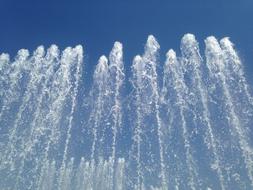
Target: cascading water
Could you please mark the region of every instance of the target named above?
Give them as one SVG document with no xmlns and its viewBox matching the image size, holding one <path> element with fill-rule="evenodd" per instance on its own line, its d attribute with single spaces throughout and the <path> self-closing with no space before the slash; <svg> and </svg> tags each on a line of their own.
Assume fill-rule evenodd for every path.
<svg viewBox="0 0 253 190">
<path fill-rule="evenodd" d="M 116 41 L 109 57 L 101 56 L 95 69 L 92 82 L 86 75 L 82 46 L 68 47 L 61 54 L 57 46 L 53 45 L 45 52 L 44 47 L 38 47 L 31 56 L 27 50 L 21 49 L 13 61 L 4 52 L 0 56 L 0 187 L 5 190 L 22 190 L 30 189 L 49 190 L 92 189 L 96 190 L 153 189 L 222 189 L 253 189 L 253 142 L 251 138 L 253 133 L 251 126 L 253 122 L 253 99 L 243 71 L 243 66 L 229 38 L 223 38 L 219 43 L 213 35 L 205 40 L 205 58 L 201 57 L 198 44 L 193 34 L 185 34 L 181 42 L 181 56 L 172 50 L 168 51 L 164 65 L 159 62 L 159 44 L 153 36 L 148 37 L 143 55 L 134 57 L 130 77 L 126 71 L 128 67 L 123 61 L 123 45 Z"/>
</svg>

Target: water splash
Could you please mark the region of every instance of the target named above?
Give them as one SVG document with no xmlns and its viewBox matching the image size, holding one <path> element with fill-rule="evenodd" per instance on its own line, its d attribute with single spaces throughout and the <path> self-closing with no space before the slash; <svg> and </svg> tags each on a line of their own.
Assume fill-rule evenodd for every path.
<svg viewBox="0 0 253 190">
<path fill-rule="evenodd" d="M 45 52 L 44 47 L 40 45 L 30 57 L 29 51 L 21 49 L 15 59 L 11 60 L 8 54 L 0 54 L 0 184 L 3 189 L 48 189 L 103 189 L 108 190 L 143 189 L 249 189 L 253 188 L 253 151 L 250 136 L 253 132 L 251 127 L 253 102 L 250 86 L 247 82 L 243 69 L 243 65 L 229 38 L 224 38 L 219 42 L 212 36 L 205 39 L 205 59 L 200 54 L 198 42 L 193 34 L 185 34 L 181 42 L 181 56 L 173 50 L 168 51 L 164 65 L 159 62 L 159 52 L 160 46 L 152 34 L 147 38 L 144 54 L 135 56 L 129 76 L 128 65 L 123 63 L 123 45 L 116 41 L 108 58 L 101 56 L 95 68 L 91 88 L 82 85 L 91 83 L 84 70 L 82 46 L 68 47 L 61 54 L 57 46 L 53 45 Z"/>
</svg>

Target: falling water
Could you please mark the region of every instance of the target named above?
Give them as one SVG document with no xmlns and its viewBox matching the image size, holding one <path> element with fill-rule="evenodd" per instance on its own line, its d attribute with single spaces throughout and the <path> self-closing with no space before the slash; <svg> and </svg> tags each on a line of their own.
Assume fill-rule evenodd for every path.
<svg viewBox="0 0 253 190">
<path fill-rule="evenodd" d="M 193 34 L 185 34 L 182 39 L 180 48 L 181 55 L 170 49 L 166 56 L 166 62 L 162 64 L 163 57 L 159 57 L 160 46 L 152 34 L 148 37 L 144 53 L 135 57 L 131 69 L 128 63 L 123 63 L 123 45 L 116 41 L 108 57 L 100 56 L 91 80 L 84 63 L 82 46 L 68 47 L 61 54 L 57 46 L 53 45 L 45 51 L 43 46 L 39 46 L 31 55 L 27 50 L 21 49 L 13 60 L 5 53 L 0 54 L 0 184 L 3 190 L 38 189 L 42 190 L 59 189 L 94 189 L 98 190 L 151 189 L 253 189 L 253 143 L 252 139 L 253 103 L 250 86 L 247 82 L 243 68 L 243 64 L 229 39 L 225 37 L 219 42 L 212 36 L 205 39 L 205 56 L 201 56 L 198 43 Z"/>
<path fill-rule="evenodd" d="M 234 145 L 240 147 L 236 150 L 242 152 L 242 158 L 244 161 L 245 167 L 251 184 L 252 186 L 252 159 L 253 161 L 252 152 L 252 148 L 251 148 L 246 129 L 239 117 L 236 113 L 235 108 L 233 104 L 233 98 L 230 92 L 236 89 L 229 88 L 229 84 L 231 79 L 229 73 L 225 64 L 226 60 L 226 51 L 222 51 L 217 41 L 214 37 L 210 37 L 209 39 L 212 46 L 209 51 L 212 53 L 212 58 L 207 52 L 207 64 L 209 65 L 210 73 L 214 72 L 210 69 L 215 66 L 219 73 L 216 79 L 221 85 L 222 90 L 224 98 L 226 109 L 226 114 L 228 118 L 228 121 L 231 126 L 231 136 L 238 139 L 238 145 Z M 230 48 L 230 52 L 232 47 L 230 44 L 229 40 L 225 38 L 226 39 L 222 39 L 221 44 L 223 44 L 224 48 Z M 249 93 L 244 94 L 249 98 Z M 235 59 L 235 62 L 239 60 Z M 235 64 L 240 64 L 238 63 L 232 63 Z"/>
<path fill-rule="evenodd" d="M 195 165 L 191 149 L 189 138 L 190 138 L 190 134 L 188 129 L 187 128 L 186 117 L 186 113 L 188 108 L 187 103 L 187 93 L 186 93 L 188 90 L 183 80 L 183 71 L 180 67 L 179 62 L 177 62 L 176 54 L 173 50 L 169 50 L 167 54 L 167 61 L 166 61 L 164 74 L 169 76 L 165 79 L 164 84 L 165 85 L 168 83 L 167 89 L 168 87 L 167 91 L 174 91 L 176 97 L 174 97 L 173 101 L 171 105 L 170 104 L 168 109 L 173 109 L 170 111 L 175 111 L 173 107 L 175 106 L 172 104 L 177 104 L 178 108 L 178 113 L 174 114 L 178 115 L 176 119 L 179 124 L 180 121 L 180 125 L 178 127 L 182 128 L 182 135 L 183 147 L 185 154 L 185 162 L 188 172 L 188 173 L 189 180 L 186 181 L 188 182 L 191 189 L 196 189 L 195 179 L 196 171 Z M 167 81 L 166 80 L 171 80 L 171 84 Z M 169 102 L 169 100 L 166 101 Z"/>
<path fill-rule="evenodd" d="M 143 178 L 142 170 L 141 169 L 141 144 L 141 127 L 142 123 L 141 112 L 141 99 L 140 90 L 142 71 L 143 68 L 142 63 L 143 65 L 142 58 L 138 55 L 134 58 L 133 63 L 133 67 L 132 65 L 134 79 L 133 80 L 133 85 L 136 90 L 136 101 L 137 105 L 136 112 L 137 116 L 136 121 L 136 126 L 134 130 L 134 134 L 133 138 L 134 142 L 133 147 L 137 148 L 136 153 L 136 167 L 137 179 L 135 187 L 137 189 L 141 189 L 141 185 Z"/>
<path fill-rule="evenodd" d="M 82 58 L 83 54 L 82 46 L 78 46 L 70 52 L 70 63 L 67 64 L 70 64 L 76 61 L 76 64 L 74 76 L 74 85 L 72 94 L 70 95 L 71 97 L 71 106 L 70 115 L 68 119 L 67 126 L 67 130 L 66 139 L 64 147 L 64 150 L 62 163 L 60 171 L 59 188 L 59 189 L 63 189 L 65 185 L 61 185 L 63 181 L 63 179 L 62 178 L 65 173 L 66 168 L 66 163 L 69 146 L 69 144 L 71 137 L 71 130 L 73 123 L 73 115 L 76 108 L 76 104 L 77 100 L 76 99 L 78 91 L 80 77 L 81 71 L 81 67 L 83 56 Z M 75 61 L 72 60 L 74 59 Z"/>
<path fill-rule="evenodd" d="M 115 42 L 109 58 L 110 63 L 109 65 L 109 69 L 111 81 L 110 88 L 111 86 L 111 91 L 113 99 L 112 110 L 111 109 L 112 119 L 112 147 L 111 160 L 112 176 L 116 175 L 115 174 L 114 172 L 116 155 L 116 141 L 118 137 L 118 130 L 120 126 L 121 128 L 121 118 L 122 120 L 121 110 L 120 93 L 122 86 L 124 78 L 124 70 L 122 56 L 123 56 L 122 47 L 121 43 L 117 42 Z M 112 177 L 112 186 L 111 186 L 114 190 L 114 188 L 115 182 L 114 184 L 115 179 L 116 178 Z"/>
<path fill-rule="evenodd" d="M 103 96 L 105 96 L 107 89 L 107 83 L 109 71 L 108 68 L 108 61 L 106 57 L 105 56 L 101 56 L 95 70 L 94 75 L 94 85 L 93 94 L 92 95 L 96 97 L 97 95 L 97 99 L 95 103 L 94 113 L 92 113 L 94 118 L 94 123 L 92 128 L 93 140 L 91 150 L 91 158 L 92 162 L 94 160 L 97 141 L 98 139 L 98 128 L 102 118 L 102 112 L 104 104 L 104 101 Z"/>
</svg>

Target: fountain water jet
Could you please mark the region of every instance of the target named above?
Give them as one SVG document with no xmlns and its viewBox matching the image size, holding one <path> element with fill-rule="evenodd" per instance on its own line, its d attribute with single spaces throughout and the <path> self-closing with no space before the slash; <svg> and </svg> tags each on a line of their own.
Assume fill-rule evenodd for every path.
<svg viewBox="0 0 253 190">
<path fill-rule="evenodd" d="M 181 42 L 181 56 L 172 50 L 168 51 L 162 71 L 159 62 L 159 53 L 160 46 L 152 34 L 148 37 L 144 53 L 135 57 L 131 69 L 130 83 L 128 83 L 128 65 L 123 63 L 123 45 L 119 42 L 115 42 L 108 59 L 104 56 L 101 56 L 95 69 L 92 81 L 87 78 L 84 72 L 83 51 L 81 46 L 66 48 L 61 55 L 57 46 L 53 45 L 45 52 L 43 46 L 39 46 L 30 57 L 28 50 L 20 50 L 15 59 L 11 60 L 8 54 L 0 54 L 0 184 L 3 189 L 48 189 L 92 189 L 96 190 L 157 189 L 249 189 L 253 188 L 253 151 L 250 136 L 253 132 L 251 126 L 253 122 L 253 108 L 251 92 L 243 71 L 243 65 L 229 38 L 224 38 L 219 42 L 212 36 L 205 39 L 205 59 L 201 57 L 198 44 L 193 34 L 185 34 Z M 91 88 L 81 86 L 92 82 Z"/>
</svg>

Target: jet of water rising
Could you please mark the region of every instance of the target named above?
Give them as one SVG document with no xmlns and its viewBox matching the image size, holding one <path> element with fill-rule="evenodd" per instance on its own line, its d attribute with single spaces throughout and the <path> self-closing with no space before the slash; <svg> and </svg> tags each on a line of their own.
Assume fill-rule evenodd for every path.
<svg viewBox="0 0 253 190">
<path fill-rule="evenodd" d="M 202 105 L 202 119 L 205 126 L 206 126 L 205 131 L 206 134 L 204 138 L 208 149 L 211 150 L 214 158 L 214 162 L 217 167 L 217 172 L 220 184 L 222 190 L 226 189 L 224 182 L 224 177 L 222 172 L 221 167 L 220 159 L 218 154 L 217 145 L 216 139 L 214 135 L 213 128 L 210 118 L 210 114 L 208 106 L 208 96 L 207 91 L 202 81 L 201 70 L 201 64 L 203 64 L 202 58 L 200 57 L 199 48 L 195 39 L 195 37 L 190 34 L 187 35 L 191 35 L 191 38 L 193 38 L 193 47 L 191 47 L 192 51 L 191 53 L 192 61 L 192 62 L 196 62 L 193 68 L 192 74 L 195 78 L 193 85 L 199 93 L 200 99 L 200 101 Z M 209 48 L 208 45 L 208 38 L 206 41 L 206 47 Z"/>
<path fill-rule="evenodd" d="M 118 42 L 115 42 L 115 43 L 109 57 L 109 70 L 111 77 L 111 83 L 113 84 L 109 85 L 112 87 L 111 91 L 112 91 L 114 95 L 113 99 L 112 116 L 113 123 L 112 130 L 113 135 L 112 146 L 112 152 L 111 156 L 112 162 L 112 174 L 114 177 L 114 172 L 115 164 L 114 166 L 116 155 L 116 142 L 118 133 L 118 129 L 121 127 L 122 117 L 121 109 L 120 93 L 123 83 L 125 75 L 124 72 L 123 59 L 123 55 L 122 44 Z M 112 179 L 113 182 L 116 179 Z"/>
<path fill-rule="evenodd" d="M 229 39 L 225 38 L 219 42 L 213 37 L 208 37 L 205 41 L 205 58 L 201 57 L 198 44 L 193 34 L 186 34 L 181 40 L 181 57 L 172 50 L 168 51 L 164 66 L 160 67 L 158 54 L 160 47 L 154 36 L 149 35 L 143 55 L 135 57 L 130 71 L 123 63 L 123 48 L 121 43 L 115 42 L 109 57 L 101 56 L 95 68 L 92 82 L 83 71 L 83 54 L 81 46 L 66 48 L 61 55 L 57 46 L 53 45 L 45 52 L 43 46 L 39 46 L 30 57 L 28 50 L 20 50 L 13 62 L 7 54 L 0 54 L 0 184 L 3 189 L 66 189 L 92 189 L 96 190 L 153 189 L 249 189 L 253 187 L 253 151 L 250 136 L 253 132 L 251 127 L 253 112 L 252 98 L 249 86 L 244 75 L 242 62 Z M 129 84 L 127 80 L 129 71 L 132 72 Z"/>
<path fill-rule="evenodd" d="M 70 140 L 71 138 L 71 131 L 73 123 L 73 115 L 76 108 L 77 101 L 77 97 L 80 79 L 81 78 L 81 74 L 83 55 L 83 51 L 82 46 L 78 45 L 80 46 L 76 46 L 70 53 L 69 63 L 66 64 L 74 64 L 75 62 L 75 69 L 74 80 L 73 93 L 71 93 L 71 108 L 70 115 L 68 119 L 67 130 L 67 135 L 66 139 L 65 144 L 61 169 L 60 170 L 60 175 L 59 184 L 60 189 L 62 189 L 66 186 L 65 184 L 61 185 L 63 181 L 62 176 L 63 175 L 65 174 L 65 169 Z"/>
<path fill-rule="evenodd" d="M 196 173 L 195 164 L 192 156 L 192 152 L 189 140 L 189 134 L 186 121 L 186 117 L 185 117 L 187 109 L 187 99 L 186 95 L 188 90 L 184 82 L 183 76 L 183 72 L 182 68 L 180 68 L 181 64 L 177 61 L 177 58 L 175 53 L 173 50 L 169 50 L 167 54 L 167 60 L 165 66 L 165 70 L 164 75 L 166 75 L 170 76 L 170 80 L 172 81 L 172 86 L 167 86 L 172 88 L 167 90 L 171 90 L 173 89 L 175 92 L 176 96 L 175 100 L 179 107 L 179 112 L 180 126 L 182 129 L 182 134 L 185 152 L 186 162 L 186 166 L 188 170 L 189 174 L 189 181 L 188 181 L 190 189 L 196 189 L 195 178 Z"/>
<path fill-rule="evenodd" d="M 143 171 L 141 161 L 140 162 L 141 156 L 141 146 L 142 136 L 141 138 L 142 128 L 146 125 L 143 123 L 143 119 L 145 116 L 144 112 L 150 113 L 152 109 L 150 105 L 154 106 L 153 110 L 155 114 L 154 117 L 154 121 L 157 125 L 157 128 L 151 130 L 156 130 L 156 134 L 155 134 L 158 138 L 159 156 L 160 162 L 159 166 L 161 170 L 160 174 L 161 178 L 161 187 L 166 188 L 165 166 L 164 161 L 164 154 L 162 138 L 162 124 L 160 115 L 159 100 L 159 94 L 158 79 L 156 67 L 158 51 L 160 47 L 158 43 L 154 37 L 151 34 L 148 38 L 145 48 L 145 52 L 142 57 L 138 56 L 135 57 L 134 62 L 132 67 L 133 73 L 133 84 L 136 91 L 137 118 L 134 136 L 135 147 L 137 146 L 137 154 L 136 158 L 137 166 L 137 180 L 136 189 L 141 189 L 143 177 L 142 175 Z M 146 98 L 144 95 L 146 92 L 151 93 Z M 153 154 L 154 150 L 150 150 L 149 154 Z M 145 107 L 145 102 L 150 106 Z M 147 143 L 152 143 L 151 141 Z"/>
<path fill-rule="evenodd" d="M 142 122 L 141 103 L 141 94 L 140 90 L 141 86 L 141 82 L 142 72 L 144 67 L 143 62 L 141 56 L 137 55 L 134 59 L 133 61 L 132 70 L 134 78 L 132 81 L 133 86 L 136 90 L 136 99 L 137 107 L 136 111 L 137 117 L 136 125 L 133 138 L 134 142 L 133 146 L 136 146 L 137 151 L 136 156 L 137 167 L 136 168 L 137 176 L 137 180 L 135 189 L 141 189 L 142 182 L 143 180 L 143 176 L 141 166 L 141 135 L 142 131 L 141 126 L 142 128 Z"/>
<path fill-rule="evenodd" d="M 94 120 L 94 125 L 92 129 L 93 139 L 91 150 L 91 160 L 93 161 L 95 158 L 95 153 L 98 135 L 98 128 L 102 118 L 102 114 L 104 103 L 104 97 L 106 93 L 108 87 L 108 83 L 107 82 L 109 78 L 109 72 L 108 61 L 106 57 L 105 56 L 101 56 L 95 70 L 93 78 L 94 78 L 94 91 L 96 92 L 95 96 L 97 96 L 97 99 L 93 114 Z"/>
<path fill-rule="evenodd" d="M 60 61 L 60 66 L 56 73 L 55 73 L 51 88 L 50 89 L 50 94 L 52 94 L 49 100 L 49 104 L 51 108 L 42 121 L 43 124 L 42 127 L 47 126 L 51 128 L 41 129 L 46 131 L 42 135 L 42 137 L 47 134 L 50 136 L 46 138 L 46 142 L 42 142 L 42 148 L 44 152 L 41 156 L 44 164 L 51 159 L 50 158 L 54 156 L 54 149 L 57 150 L 60 137 L 60 130 L 59 126 L 61 119 L 61 114 L 64 109 L 64 102 L 66 105 L 67 98 L 70 94 L 70 90 L 72 90 L 71 77 L 71 69 L 73 65 L 73 59 L 72 48 L 69 47 L 64 50 Z M 42 164 L 41 168 L 41 172 L 39 175 L 38 185 L 42 184 L 41 183 L 41 177 L 46 168 Z M 59 171 L 60 174 L 59 179 L 61 179 L 62 170 Z M 36 168 L 37 170 L 40 168 Z"/>
<path fill-rule="evenodd" d="M 47 53 L 44 59 L 43 63 L 42 78 L 45 78 L 42 80 L 41 89 L 39 94 L 37 97 L 37 107 L 33 115 L 34 115 L 30 125 L 30 130 L 28 136 L 27 142 L 23 146 L 22 151 L 22 155 L 23 159 L 20 165 L 20 170 L 22 171 L 26 161 L 30 156 L 31 155 L 33 155 L 36 150 L 37 145 L 40 141 L 40 137 L 45 133 L 45 126 L 43 126 L 44 121 L 43 120 L 47 115 L 48 114 L 47 109 L 45 110 L 44 104 L 48 103 L 46 96 L 47 97 L 50 90 L 50 84 L 49 84 L 52 79 L 54 75 L 55 69 L 58 65 L 59 59 L 58 61 L 59 52 L 58 47 L 54 45 L 52 45 L 47 51 Z M 35 173 L 40 165 L 38 163 L 35 167 Z M 45 165 L 49 166 L 49 161 L 46 161 Z"/>
<path fill-rule="evenodd" d="M 240 151 L 242 151 L 242 155 L 244 160 L 244 163 L 246 167 L 251 184 L 252 186 L 252 164 L 253 156 L 252 158 L 253 153 L 248 141 L 246 132 L 243 127 L 239 118 L 235 111 L 235 107 L 233 106 L 233 102 L 229 87 L 227 83 L 229 79 L 226 75 L 227 71 L 224 63 L 224 59 L 226 55 L 222 50 L 216 39 L 213 37 L 208 39 L 211 40 L 211 47 L 209 50 L 211 53 L 206 54 L 207 58 L 207 63 L 210 73 L 211 77 L 213 77 L 221 83 L 221 87 L 223 91 L 224 98 L 225 104 L 227 107 L 226 113 L 228 116 L 229 122 L 231 125 L 232 135 L 236 138 L 238 138 L 239 148 L 240 146 Z M 214 71 L 214 70 L 218 70 L 219 74 L 220 75 L 213 75 Z"/>
<path fill-rule="evenodd" d="M 28 50 L 23 49 L 19 51 L 15 61 L 12 65 L 12 70 L 10 73 L 9 77 L 10 83 L 8 91 L 8 95 L 12 93 L 13 93 L 13 97 L 6 97 L 5 101 L 2 108 L 0 116 L 2 116 L 3 112 L 10 108 L 12 102 L 17 100 L 21 95 L 21 90 L 18 83 L 18 79 L 22 79 L 22 77 L 25 78 L 25 76 L 24 76 L 29 69 L 29 66 L 27 65 L 29 53 Z M 8 148 L 6 148 L 2 157 L 2 161 L 0 163 L 0 168 L 7 164 L 11 165 L 14 168 L 13 157 L 15 154 L 15 148 L 16 134 L 18 126 L 17 122 L 14 122 L 14 127 L 10 129 L 8 140 L 6 147 Z M 17 118 L 21 118 L 21 113 L 19 109 L 19 111 L 17 114 Z"/>
</svg>

